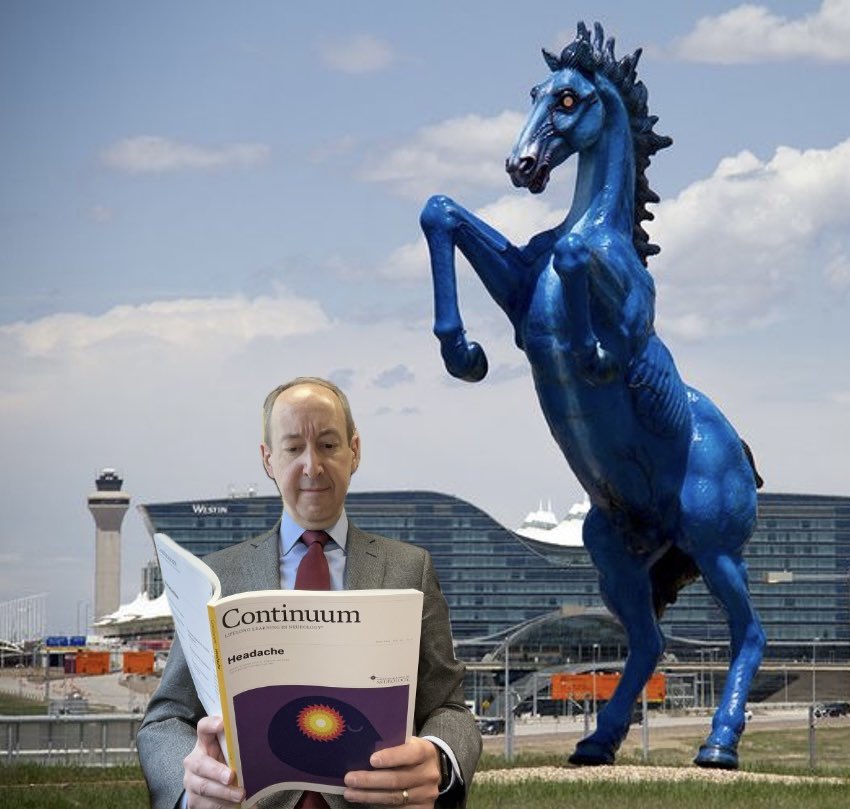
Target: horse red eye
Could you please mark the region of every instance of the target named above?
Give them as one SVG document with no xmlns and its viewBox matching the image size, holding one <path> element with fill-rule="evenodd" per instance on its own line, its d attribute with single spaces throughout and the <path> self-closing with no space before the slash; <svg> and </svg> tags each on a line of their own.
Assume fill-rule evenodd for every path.
<svg viewBox="0 0 850 809">
<path fill-rule="evenodd" d="M 565 109 L 570 110 L 574 108 L 577 102 L 577 98 L 571 93 L 565 93 L 561 99 L 561 106 Z"/>
</svg>

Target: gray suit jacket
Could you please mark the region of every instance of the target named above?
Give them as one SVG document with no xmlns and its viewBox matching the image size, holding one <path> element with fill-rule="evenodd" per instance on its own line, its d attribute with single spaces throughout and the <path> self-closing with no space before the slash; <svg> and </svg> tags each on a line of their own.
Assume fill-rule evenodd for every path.
<svg viewBox="0 0 850 809">
<path fill-rule="evenodd" d="M 454 657 L 447 604 L 441 592 L 428 552 L 407 543 L 365 533 L 349 522 L 346 553 L 346 589 L 414 588 L 424 592 L 424 599 L 414 729 L 418 736 L 432 735 L 448 743 L 458 760 L 465 788 L 452 790 L 437 803 L 440 807 L 463 807 L 481 750 L 481 739 L 474 720 L 463 701 L 463 666 Z M 137 737 L 139 757 L 149 787 L 153 809 L 174 809 L 183 791 L 183 760 L 195 746 L 197 722 L 205 715 L 194 688 L 179 641 L 175 638 L 160 684 L 150 702 Z M 279 589 L 279 539 L 277 527 L 266 534 L 211 554 L 205 560 L 221 579 L 222 595 L 262 589 Z M 283 791 L 259 803 L 261 809 L 292 809 L 299 796 L 299 792 Z M 331 808 L 355 807 L 339 795 L 325 794 Z"/>
</svg>

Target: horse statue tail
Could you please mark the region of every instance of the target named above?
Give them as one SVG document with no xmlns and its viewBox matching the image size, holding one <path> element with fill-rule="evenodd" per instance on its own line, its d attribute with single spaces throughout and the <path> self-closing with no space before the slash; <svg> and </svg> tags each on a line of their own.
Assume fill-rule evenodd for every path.
<svg viewBox="0 0 850 809">
<path fill-rule="evenodd" d="M 700 571 L 693 559 L 675 545 L 671 545 L 667 550 L 651 567 L 650 576 L 654 612 L 658 621 L 662 618 L 667 607 L 677 601 L 678 593 L 689 584 L 700 578 Z"/>
<path fill-rule="evenodd" d="M 756 466 L 754 456 L 748 444 L 742 438 L 741 440 L 742 448 L 753 473 L 755 482 L 756 489 L 761 489 L 765 482 L 758 472 Z"/>
</svg>

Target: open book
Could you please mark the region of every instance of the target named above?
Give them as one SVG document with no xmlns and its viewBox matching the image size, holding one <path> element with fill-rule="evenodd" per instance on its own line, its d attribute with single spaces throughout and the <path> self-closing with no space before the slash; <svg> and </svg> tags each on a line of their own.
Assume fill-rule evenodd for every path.
<svg viewBox="0 0 850 809">
<path fill-rule="evenodd" d="M 246 793 L 245 807 L 283 788 L 343 793 L 343 775 L 350 770 L 368 769 L 372 752 L 404 743 L 412 734 L 423 595 L 418 590 L 358 590 L 329 592 L 286 590 L 253 591 L 222 597 L 220 583 L 212 568 L 163 534 L 155 534 L 154 541 L 176 631 L 201 702 L 208 715 L 222 715 L 225 728 L 222 748 Z"/>
</svg>

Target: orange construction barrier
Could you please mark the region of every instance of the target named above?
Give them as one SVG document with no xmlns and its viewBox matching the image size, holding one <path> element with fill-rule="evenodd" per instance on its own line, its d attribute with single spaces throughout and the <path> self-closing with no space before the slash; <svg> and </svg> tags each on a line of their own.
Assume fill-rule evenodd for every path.
<svg viewBox="0 0 850 809">
<path fill-rule="evenodd" d="M 76 658 L 75 673 L 78 675 L 97 675 L 108 674 L 110 670 L 110 653 L 107 651 L 93 651 L 81 650 L 76 653 Z"/>
<path fill-rule="evenodd" d="M 154 670 L 154 665 L 155 653 L 151 650 L 143 650 L 139 651 L 127 651 L 123 652 L 123 673 L 128 674 L 152 674 Z"/>
<path fill-rule="evenodd" d="M 610 699 L 621 677 L 620 673 L 597 673 L 591 672 L 578 674 L 556 674 L 551 676 L 551 698 L 556 699 L 570 699 L 578 701 L 588 698 L 603 701 Z M 664 674 L 658 672 L 653 674 L 646 686 L 648 702 L 663 702 L 666 696 L 666 680 Z"/>
</svg>

